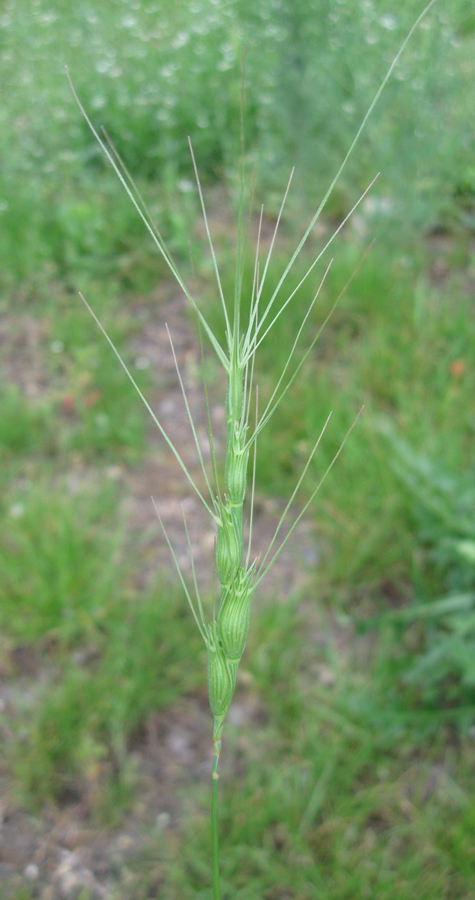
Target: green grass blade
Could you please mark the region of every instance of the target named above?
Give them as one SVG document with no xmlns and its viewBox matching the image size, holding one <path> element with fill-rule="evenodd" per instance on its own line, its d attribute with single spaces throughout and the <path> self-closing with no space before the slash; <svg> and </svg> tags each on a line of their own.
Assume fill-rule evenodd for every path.
<svg viewBox="0 0 475 900">
<path fill-rule="evenodd" d="M 221 509 L 223 504 L 219 482 L 218 472 L 212 427 L 208 389 L 205 371 L 204 360 L 204 352 L 201 329 L 198 321 L 198 328 L 200 344 L 201 366 L 207 416 L 208 437 L 213 475 L 215 482 L 218 504 Z"/>
<path fill-rule="evenodd" d="M 250 308 L 248 327 L 247 332 L 252 332 L 252 329 L 255 328 L 255 322 L 258 316 L 259 294 L 258 288 L 259 282 L 258 276 L 259 270 L 259 256 L 264 206 L 262 203 L 260 211 L 255 252 L 253 277 Z"/>
<path fill-rule="evenodd" d="M 148 206 L 132 176 L 120 155 L 117 149 L 104 126 L 102 126 L 101 130 L 105 138 L 110 149 L 118 163 L 131 188 L 135 193 L 136 197 L 141 204 L 144 215 L 146 216 L 156 235 L 157 239 L 160 243 L 170 268 L 177 270 L 177 267 L 162 235 L 152 215 Z"/>
<path fill-rule="evenodd" d="M 190 555 L 190 559 L 192 571 L 192 575 L 195 592 L 197 600 L 200 617 L 204 630 L 207 631 L 206 623 L 200 593 L 197 580 L 194 560 L 194 556 L 188 529 L 185 512 L 182 504 L 182 511 L 186 536 Z"/>
<path fill-rule="evenodd" d="M 264 206 L 261 206 L 256 244 L 253 276 L 249 318 L 245 340 L 246 340 L 247 334 L 251 333 L 257 322 L 257 306 L 254 315 L 254 304 L 256 300 L 258 305 L 258 283 L 259 261 L 258 259 L 259 253 L 262 223 Z M 245 365 L 244 391 L 243 404 L 243 412 L 242 425 L 247 424 L 249 418 L 255 359 L 255 353 L 251 358 L 251 363 L 249 368 L 249 359 Z M 243 348 L 241 354 L 243 353 Z"/>
<path fill-rule="evenodd" d="M 440 618 L 447 615 L 471 609 L 475 604 L 475 594 L 474 592 L 451 595 L 426 603 L 422 603 L 414 604 L 407 608 L 393 610 L 372 617 L 370 621 L 365 623 L 374 627 L 381 623 L 388 622 L 410 622 L 425 619 Z"/>
<path fill-rule="evenodd" d="M 295 520 L 291 528 L 262 574 L 261 573 L 262 565 L 259 571 L 259 577 L 256 586 L 261 582 L 274 563 L 290 537 L 293 531 L 313 501 L 333 466 L 337 460 L 351 432 L 355 426 L 363 411 L 364 407 L 362 407 L 346 434 L 339 448 L 316 487 L 312 493 L 310 498 L 304 506 L 300 513 Z M 277 528 L 280 528 L 280 522 Z M 295 490 L 293 495 L 295 497 Z"/>
<path fill-rule="evenodd" d="M 228 312 L 225 300 L 214 247 L 211 236 L 202 189 L 197 166 L 190 137 L 188 137 L 188 141 L 201 207 L 210 250 L 219 293 L 225 321 L 229 355 L 231 355 L 232 343 L 232 335 Z"/>
<path fill-rule="evenodd" d="M 188 470 L 180 455 L 153 411 L 116 347 L 96 315 L 80 291 L 79 294 L 89 312 L 109 344 L 138 394 L 174 455 L 194 490 L 207 510 L 216 522 L 218 520 L 215 513 L 204 498 Z"/>
<path fill-rule="evenodd" d="M 141 208 L 113 156 L 98 134 L 80 101 L 66 67 L 68 81 L 75 100 L 86 122 L 116 174 L 151 236 L 155 245 L 166 262 L 177 282 L 199 317 L 205 331 L 220 361 L 226 370 L 228 366 L 226 355 L 209 326 L 199 308 L 180 275 L 168 256 L 167 251 L 162 245 L 149 221 Z"/>
<path fill-rule="evenodd" d="M 252 543 L 253 516 L 254 512 L 255 483 L 256 477 L 257 450 L 258 408 L 258 386 L 256 386 L 255 426 L 254 432 L 255 436 L 254 443 L 253 464 L 251 493 L 250 512 L 249 529 L 248 548 L 246 558 L 245 568 L 248 569 Z"/>
<path fill-rule="evenodd" d="M 297 285 L 263 333 L 259 338 L 256 343 L 251 346 L 251 353 L 256 351 L 277 320 L 282 314 L 293 298 L 301 286 L 305 281 L 328 248 L 365 197 L 379 176 L 379 172 L 371 182 L 345 217 L 322 249 Z M 259 323 L 259 330 L 270 312 L 279 291 L 289 270 L 290 266 L 288 264 L 273 294 Z"/>
<path fill-rule="evenodd" d="M 213 501 L 213 492 L 209 480 L 204 461 L 200 444 L 189 405 L 183 381 L 179 367 L 171 335 L 167 323 L 166 328 L 171 348 L 176 371 L 185 405 L 187 414 L 190 424 L 196 449 L 200 464 L 205 480 L 210 496 Z"/>
<path fill-rule="evenodd" d="M 290 388 L 334 312 L 345 293 L 360 269 L 374 244 L 374 239 L 365 252 L 337 297 L 324 320 L 288 382 L 273 406 L 272 405 L 273 400 L 277 393 L 282 380 L 300 336 L 302 329 L 321 288 L 332 263 L 331 260 L 314 299 L 303 321 L 298 333 L 288 360 L 279 380 L 268 403 L 262 419 L 259 425 L 259 433 L 272 416 L 280 403 Z"/>
<path fill-rule="evenodd" d="M 332 413 L 330 412 L 324 424 L 319 436 L 312 449 L 302 472 L 281 516 L 269 546 L 261 562 L 258 573 L 259 580 L 257 583 L 261 580 L 261 573 L 267 559 L 276 540 L 280 530 L 302 482 L 304 478 L 329 422 L 331 417 Z M 268 566 L 265 571 L 266 572 L 269 570 Z M 276 556 L 272 559 L 275 560 Z"/>
<path fill-rule="evenodd" d="M 322 287 L 333 262 L 333 258 L 329 264 L 320 283 L 316 293 L 303 319 L 298 331 L 287 360 L 267 405 L 259 425 L 257 434 L 253 434 L 249 441 L 252 442 L 257 435 L 265 426 L 273 414 L 290 387 L 308 356 L 336 307 L 341 295 L 336 300 L 306 352 L 286 386 L 277 400 L 273 402 L 278 392 L 299 341 L 302 331 L 318 297 Z"/>
<path fill-rule="evenodd" d="M 193 602 L 185 580 L 181 571 L 177 558 L 161 517 L 154 498 L 152 497 L 152 502 L 160 524 L 173 560 L 181 583 L 194 618 L 198 628 L 206 646 L 208 646 L 209 640 L 205 623 L 201 624 L 195 610 Z"/>
<path fill-rule="evenodd" d="M 276 293 L 280 288 L 292 266 L 299 255 L 311 232 L 334 189 L 339 180 L 354 149 L 382 93 L 407 45 L 418 26 L 437 0 L 430 0 L 429 4 L 426 6 L 413 25 L 392 62 L 365 115 L 347 152 L 335 176 L 325 194 L 288 264 L 282 276 L 276 289 Z"/>
<path fill-rule="evenodd" d="M 267 255 L 261 280 L 258 288 L 256 300 L 255 315 L 257 316 L 260 298 L 263 290 L 269 265 L 274 247 L 281 218 L 290 188 L 295 168 L 293 167 L 291 171 L 279 212 L 277 218 L 270 246 Z M 251 315 L 243 351 L 246 355 L 249 351 L 249 343 L 252 330 L 252 317 Z M 261 208 L 261 220 L 262 222 L 263 206 Z"/>
</svg>

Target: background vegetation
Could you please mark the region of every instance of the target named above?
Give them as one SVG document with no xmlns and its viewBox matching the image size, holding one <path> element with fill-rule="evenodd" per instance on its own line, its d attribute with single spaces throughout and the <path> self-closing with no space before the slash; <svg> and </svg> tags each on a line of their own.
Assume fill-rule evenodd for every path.
<svg viewBox="0 0 475 900">
<path fill-rule="evenodd" d="M 109 332 L 135 367 L 143 390 L 152 388 L 152 374 L 134 350 L 148 324 L 139 311 L 151 305 L 159 318 L 169 279 L 127 198 L 106 165 L 71 96 L 63 70 L 66 63 L 87 111 L 112 135 L 175 255 L 189 268 L 189 236 L 194 270 L 210 318 L 216 316 L 215 289 L 204 244 L 186 137 L 190 134 L 207 195 L 228 292 L 234 278 L 232 221 L 238 184 L 241 59 L 245 47 L 245 171 L 256 169 L 256 210 L 264 198 L 267 224 L 273 225 L 290 168 L 298 166 L 269 280 L 276 284 L 289 253 L 336 170 L 386 70 L 420 9 L 420 3 L 370 0 L 194 0 L 190 3 L 6 1 L 0 5 L 1 150 L 0 193 L 0 366 L 0 512 L 0 661 L 2 770 L 8 824 L 21 812 L 40 829 L 68 814 L 110 838 L 132 820 L 141 837 L 131 857 L 106 853 L 108 896 L 124 899 L 206 897 L 210 879 L 207 772 L 183 767 L 162 813 L 152 821 L 137 800 L 143 791 L 137 748 L 154 723 L 200 714 L 205 730 L 204 663 L 184 599 L 163 568 L 151 575 L 150 547 L 127 520 L 127 499 L 149 456 L 149 425 L 115 361 L 76 299 L 79 288 L 89 295 Z M 308 326 L 312 335 L 372 241 L 377 238 L 276 419 L 263 434 L 258 462 L 258 504 L 289 496 L 315 434 L 332 408 L 333 419 L 307 483 L 310 491 L 363 402 L 366 410 L 311 512 L 319 553 L 301 588 L 290 596 L 265 596 L 257 606 L 237 710 L 225 749 L 222 807 L 224 896 L 268 899 L 470 898 L 474 884 L 475 638 L 475 311 L 475 140 L 473 124 L 475 13 L 471 0 L 441 0 L 422 23 L 387 89 L 290 282 L 294 281 L 378 170 L 382 176 L 336 243 L 335 261 Z M 263 345 L 258 380 L 263 397 L 277 380 L 288 344 L 321 276 L 301 288 L 273 344 Z M 46 897 L 49 868 L 37 854 L 30 872 L 8 848 L 0 857 L 6 898 Z M 96 888 L 83 879 L 81 899 L 96 897 Z M 251 269 L 244 276 L 244 290 L 251 290 Z"/>
</svg>

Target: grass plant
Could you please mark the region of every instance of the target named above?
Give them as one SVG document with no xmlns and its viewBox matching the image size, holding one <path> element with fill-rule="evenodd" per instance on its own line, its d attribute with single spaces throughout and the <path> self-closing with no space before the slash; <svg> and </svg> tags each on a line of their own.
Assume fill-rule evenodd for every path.
<svg viewBox="0 0 475 900">
<path fill-rule="evenodd" d="M 73 646 L 100 627 L 109 612 L 110 598 L 117 590 L 120 577 L 123 535 L 117 529 L 111 534 L 108 526 L 116 501 L 114 484 L 106 484 L 98 493 L 84 490 L 81 499 L 68 494 L 63 482 L 54 490 L 44 484 L 29 485 L 11 499 L 5 512 L 10 526 L 3 530 L 0 540 L 0 557 L 3 581 L 0 586 L 0 625 L 18 642 L 58 642 L 63 648 Z M 116 559 L 116 566 L 105 567 L 100 559 L 104 555 Z"/>
<path fill-rule="evenodd" d="M 145 225 L 161 256 L 188 299 L 197 318 L 200 330 L 211 346 L 224 371 L 227 381 L 225 408 L 227 431 L 223 483 L 219 479 L 205 377 L 204 384 L 209 426 L 209 439 L 212 473 L 207 471 L 170 333 L 169 338 L 184 403 L 206 490 L 193 479 L 179 451 L 162 426 L 108 333 L 82 294 L 83 300 L 145 405 L 196 494 L 214 522 L 216 529 L 215 573 L 219 587 L 210 612 L 205 609 L 195 572 L 193 554 L 185 516 L 184 525 L 189 544 L 192 574 L 192 589 L 187 584 L 157 508 L 156 511 L 193 616 L 207 652 L 209 701 L 214 720 L 211 817 L 214 899 L 220 899 L 218 828 L 218 768 L 224 723 L 235 691 L 237 673 L 247 640 L 253 594 L 277 559 L 293 530 L 310 505 L 339 455 L 353 425 L 327 465 L 286 535 L 282 537 L 282 529 L 293 501 L 313 460 L 330 418 L 329 414 L 309 454 L 265 554 L 259 559 L 252 556 L 253 507 L 257 443 L 259 435 L 273 416 L 295 380 L 334 308 L 334 304 L 300 359 L 294 359 L 296 348 L 331 266 L 330 261 L 302 318 L 271 394 L 260 413 L 255 385 L 255 363 L 257 352 L 286 312 L 297 292 L 312 273 L 326 251 L 372 187 L 374 178 L 338 227 L 325 242 L 294 288 L 287 290 L 287 278 L 342 175 L 369 117 L 414 31 L 436 0 L 431 0 L 412 27 L 381 84 L 335 176 L 269 297 L 265 299 L 264 290 L 279 226 L 292 179 L 291 174 L 277 218 L 269 248 L 261 260 L 260 241 L 263 211 L 261 206 L 249 302 L 245 311 L 243 302 L 243 272 L 247 250 L 245 232 L 244 161 L 242 165 L 234 294 L 231 300 L 225 296 L 209 226 L 202 188 L 191 142 L 190 150 L 213 268 L 215 273 L 225 337 L 220 340 L 183 279 L 135 184 L 105 131 L 99 135 L 82 105 L 70 80 L 71 88 L 84 118 Z M 244 511 L 251 454 L 253 458 L 250 505 L 249 535 L 246 544 L 244 538 Z M 305 827 L 315 813 L 312 805 L 303 812 L 302 822 Z M 243 147 L 243 124 L 241 119 L 241 143 Z"/>
<path fill-rule="evenodd" d="M 406 652 L 401 674 L 402 683 L 419 694 L 420 707 L 430 714 L 450 710 L 450 715 L 458 720 L 463 731 L 470 729 L 474 715 L 473 688 L 475 682 L 474 651 L 475 617 L 475 534 L 473 472 L 455 473 L 442 469 L 425 457 L 416 455 L 407 443 L 389 430 L 388 436 L 393 456 L 393 466 L 402 483 L 408 488 L 424 554 L 429 558 L 436 577 L 433 585 L 421 583 L 415 602 L 406 608 L 379 614 L 375 623 L 378 627 L 393 626 L 401 641 L 411 628 L 419 627 L 418 652 Z"/>
<path fill-rule="evenodd" d="M 246 111 L 249 168 L 257 155 L 259 191 L 266 195 L 265 240 L 281 202 L 278 191 L 292 162 L 298 163 L 261 297 L 266 304 L 285 269 L 303 213 L 295 177 L 318 197 L 414 10 L 413 2 L 336 3 L 197 0 L 182 6 L 165 1 L 129 11 L 116 2 L 64 4 L 15 0 L 0 15 L 2 103 L 0 363 L 5 386 L 0 393 L 1 582 L 0 593 L 0 776 L 4 807 L 0 864 L 1 900 L 26 900 L 51 887 L 50 855 L 30 888 L 19 854 L 23 843 L 41 856 L 42 832 L 54 836 L 65 822 L 81 823 L 81 856 L 100 819 L 101 842 L 91 866 L 107 893 L 123 900 L 203 900 L 210 895 L 211 868 L 204 645 L 182 594 L 160 573 L 157 586 L 143 581 L 156 564 L 158 521 L 144 530 L 134 514 L 149 463 L 163 452 L 133 394 L 123 388 L 123 374 L 72 292 L 80 285 L 154 408 L 174 391 L 168 380 L 133 365 L 173 287 L 112 171 L 106 171 L 59 73 L 67 60 L 86 108 L 109 127 L 175 256 L 186 263 L 191 232 L 201 310 L 221 344 L 225 337 L 211 261 L 203 252 L 203 227 L 193 225 L 199 202 L 184 134 L 192 133 L 225 298 L 234 296 L 234 223 L 229 212 L 238 179 L 223 184 L 238 154 L 239 61 L 217 70 L 238 6 L 254 27 L 247 58 Z M 316 564 L 298 574 L 299 592 L 283 597 L 270 586 L 254 595 L 250 631 L 225 732 L 220 768 L 226 796 L 220 810 L 222 893 L 233 898 L 279 900 L 319 895 L 325 900 L 473 898 L 473 687 L 460 676 L 469 672 L 472 606 L 447 607 L 446 600 L 470 591 L 470 561 L 453 551 L 470 497 L 474 442 L 473 191 L 470 95 L 474 68 L 473 2 L 443 0 L 410 49 L 332 201 L 287 278 L 290 293 L 313 261 L 312 252 L 378 165 L 383 175 L 338 238 L 336 256 L 305 326 L 314 334 L 375 235 L 377 239 L 277 412 L 259 435 L 254 506 L 259 513 L 273 512 L 291 494 L 331 398 L 332 422 L 299 490 L 302 504 L 363 401 L 366 409 L 318 500 L 307 512 L 305 530 L 315 536 Z M 259 348 L 254 373 L 263 410 L 286 361 L 286 350 L 315 294 L 309 277 Z M 288 124 L 298 92 L 305 92 L 308 133 L 296 159 Z M 451 493 L 442 499 L 456 525 L 433 516 L 430 496 L 443 479 Z M 179 727 L 190 741 L 191 767 L 167 750 Z M 379 428 L 381 416 L 411 448 L 412 461 L 401 455 Z M 253 259 L 244 263 L 241 309 L 246 312 L 252 292 Z M 117 827 L 137 842 L 137 856 L 116 852 Z M 204 361 L 214 410 L 219 380 L 211 357 Z M 414 460 L 431 460 L 423 497 Z M 304 77 L 289 85 L 294 59 L 304 54 Z M 72 560 L 83 578 L 80 593 L 65 571 Z M 63 590 L 55 619 L 48 581 Z M 413 231 L 402 184 L 421 227 Z M 285 38 L 299 18 L 290 58 Z M 180 31 L 191 34 L 187 45 L 175 48 Z M 160 501 L 176 496 L 168 484 Z M 313 793 L 312 812 L 302 798 Z M 180 342 L 189 327 L 178 323 Z M 396 217 L 403 233 L 391 234 Z M 153 744 L 156 726 L 164 740 Z"/>
<path fill-rule="evenodd" d="M 44 684 L 37 685 L 33 708 L 29 707 L 28 723 L 19 736 L 23 751 L 12 758 L 12 767 L 20 785 L 22 795 L 33 798 L 36 810 L 52 799 L 61 805 L 67 798 L 84 797 L 96 819 L 116 823 L 128 803 L 137 781 L 133 761 L 127 751 L 130 736 L 138 732 L 147 716 L 170 706 L 176 699 L 195 687 L 198 679 L 198 668 L 189 664 L 190 655 L 197 655 L 197 638 L 189 618 L 185 596 L 168 582 L 154 582 L 146 594 L 139 597 L 131 588 L 118 599 L 111 600 L 118 588 L 110 583 L 106 600 L 96 573 L 85 572 L 92 609 L 82 611 L 81 622 L 67 629 L 63 624 L 41 636 L 56 652 L 51 654 L 52 670 Z M 125 581 L 128 567 L 112 558 L 107 567 L 103 556 L 103 569 Z M 61 644 L 69 650 L 76 648 L 72 663 L 60 649 Z M 108 788 L 101 791 L 101 783 L 105 780 Z"/>
</svg>

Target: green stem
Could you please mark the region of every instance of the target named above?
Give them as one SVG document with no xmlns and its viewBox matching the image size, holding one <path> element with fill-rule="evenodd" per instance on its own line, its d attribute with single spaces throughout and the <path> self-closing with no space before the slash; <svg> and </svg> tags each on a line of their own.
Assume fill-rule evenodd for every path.
<svg viewBox="0 0 475 900">
<path fill-rule="evenodd" d="M 214 740 L 214 751 L 212 771 L 212 846 L 213 868 L 213 892 L 214 900 L 220 900 L 219 869 L 219 853 L 218 830 L 218 795 L 219 783 L 218 764 L 221 747 L 221 740 Z"/>
</svg>

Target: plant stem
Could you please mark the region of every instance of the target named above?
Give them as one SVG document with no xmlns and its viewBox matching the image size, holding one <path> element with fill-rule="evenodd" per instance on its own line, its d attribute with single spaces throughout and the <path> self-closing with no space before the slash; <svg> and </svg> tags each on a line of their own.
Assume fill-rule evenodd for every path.
<svg viewBox="0 0 475 900">
<path fill-rule="evenodd" d="M 213 868 L 213 892 L 214 900 L 220 900 L 219 871 L 219 853 L 218 830 L 218 795 L 219 783 L 218 764 L 221 747 L 221 740 L 214 740 L 214 751 L 212 771 L 212 846 Z"/>
</svg>

